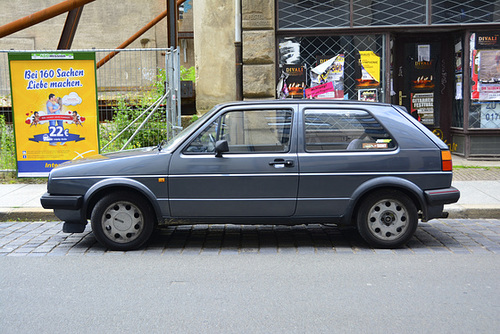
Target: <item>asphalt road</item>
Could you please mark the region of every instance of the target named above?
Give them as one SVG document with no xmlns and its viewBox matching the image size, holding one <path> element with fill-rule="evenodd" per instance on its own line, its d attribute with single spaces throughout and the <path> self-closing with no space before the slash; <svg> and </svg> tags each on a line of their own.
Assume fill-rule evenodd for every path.
<svg viewBox="0 0 500 334">
<path fill-rule="evenodd" d="M 421 225 L 408 247 L 396 250 L 374 250 L 365 245 L 357 235 L 326 226 L 269 227 L 201 226 L 162 230 L 147 248 L 132 252 L 110 252 L 98 245 L 90 232 L 72 235 L 60 234 L 60 222 L 38 223 L 0 222 L 0 333 L 298 333 L 497 333 L 500 326 L 500 220 L 436 220 Z"/>
<path fill-rule="evenodd" d="M 204 256 L 172 255 L 161 256 L 5 257 L 0 258 L 0 295 L 1 333 L 497 333 L 500 327 L 499 256 L 490 254 L 473 255 L 445 254 L 424 255 L 366 254 L 305 254 L 259 254 Z"/>
</svg>

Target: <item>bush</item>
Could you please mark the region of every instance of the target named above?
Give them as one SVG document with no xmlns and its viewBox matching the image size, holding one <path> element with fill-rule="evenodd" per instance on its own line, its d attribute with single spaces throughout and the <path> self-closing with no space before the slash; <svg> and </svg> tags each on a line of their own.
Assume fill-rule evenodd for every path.
<svg viewBox="0 0 500 334">
<path fill-rule="evenodd" d="M 0 115 L 0 170 L 16 169 L 16 158 L 15 145 L 14 134 L 12 126 L 7 124 L 4 115 Z"/>
</svg>

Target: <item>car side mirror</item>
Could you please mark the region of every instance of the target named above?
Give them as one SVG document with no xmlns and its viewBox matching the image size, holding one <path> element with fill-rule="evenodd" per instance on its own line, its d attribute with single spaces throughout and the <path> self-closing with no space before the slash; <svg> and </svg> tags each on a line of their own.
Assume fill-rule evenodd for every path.
<svg viewBox="0 0 500 334">
<path fill-rule="evenodd" d="M 222 153 L 230 151 L 229 150 L 229 148 L 227 140 L 220 140 L 216 142 L 215 149 L 216 157 L 222 157 Z"/>
</svg>

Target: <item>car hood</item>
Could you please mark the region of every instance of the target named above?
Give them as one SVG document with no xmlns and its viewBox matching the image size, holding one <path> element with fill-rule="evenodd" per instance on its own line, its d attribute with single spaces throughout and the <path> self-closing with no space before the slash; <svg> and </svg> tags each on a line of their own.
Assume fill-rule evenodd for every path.
<svg viewBox="0 0 500 334">
<path fill-rule="evenodd" d="M 135 149 L 96 155 L 91 157 L 66 162 L 53 169 L 50 174 L 50 178 L 65 177 L 90 177 L 94 176 L 107 177 L 124 177 L 136 175 L 159 174 L 166 174 L 170 158 L 170 154 L 159 151 L 153 147 L 146 147 L 148 148 Z"/>
<path fill-rule="evenodd" d="M 143 148 L 119 151 L 93 155 L 85 158 L 67 161 L 58 166 L 57 168 L 81 164 L 85 164 L 90 162 L 94 162 L 106 160 L 124 158 L 136 156 L 156 154 L 159 152 L 155 147 L 147 147 Z"/>
</svg>

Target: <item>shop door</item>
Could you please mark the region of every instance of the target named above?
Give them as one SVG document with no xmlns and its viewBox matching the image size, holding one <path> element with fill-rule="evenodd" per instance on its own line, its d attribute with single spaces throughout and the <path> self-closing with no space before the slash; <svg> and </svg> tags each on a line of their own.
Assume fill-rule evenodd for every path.
<svg viewBox="0 0 500 334">
<path fill-rule="evenodd" d="M 393 76 L 394 80 L 394 93 L 392 103 L 404 106 L 411 114 L 430 129 L 435 131 L 445 142 L 449 137 L 449 131 L 451 123 L 452 95 L 453 86 L 451 86 L 453 78 L 453 54 L 445 38 L 433 36 L 420 36 L 416 37 L 406 35 L 396 37 L 394 47 L 395 64 Z"/>
</svg>

